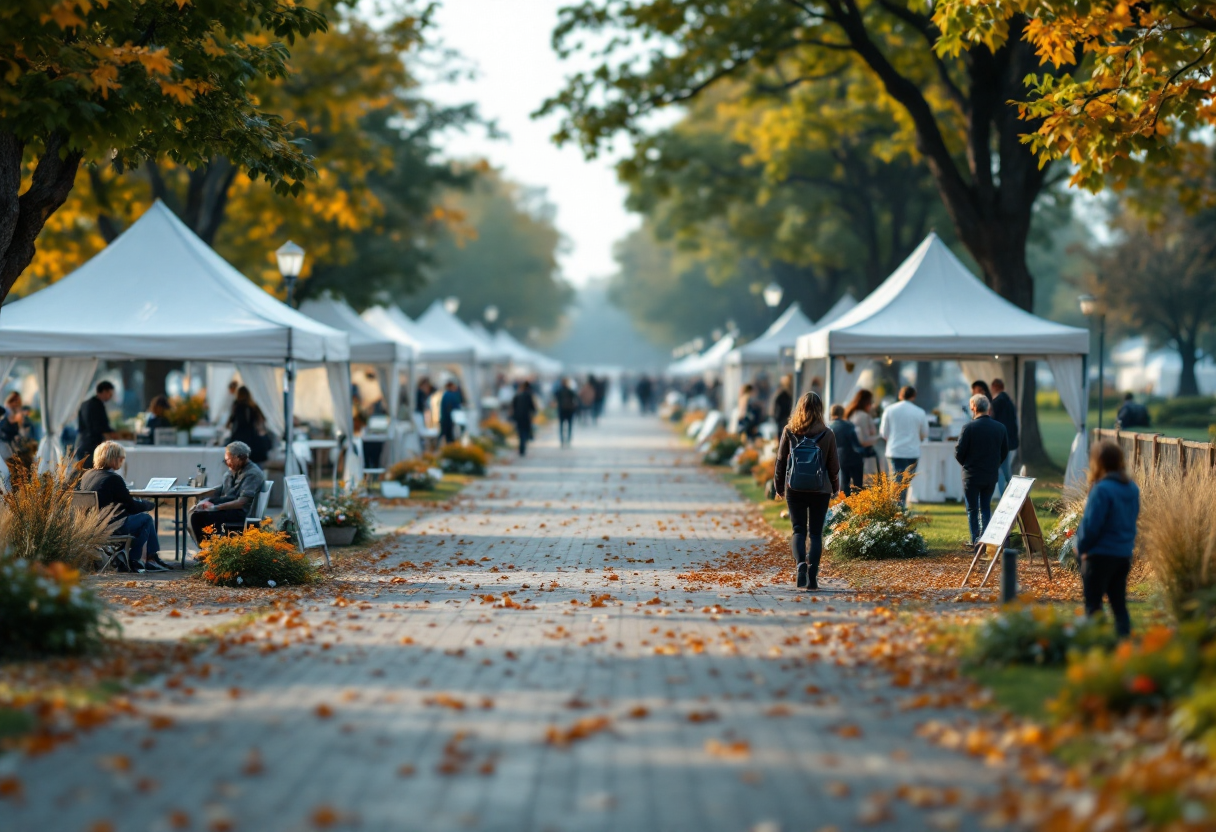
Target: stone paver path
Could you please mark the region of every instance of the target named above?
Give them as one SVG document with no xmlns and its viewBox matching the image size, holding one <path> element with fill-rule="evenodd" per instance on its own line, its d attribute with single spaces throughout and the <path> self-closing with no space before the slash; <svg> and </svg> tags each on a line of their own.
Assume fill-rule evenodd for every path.
<svg viewBox="0 0 1216 832">
<path fill-rule="evenodd" d="M 906 801 L 874 802 L 870 796 L 913 784 L 974 794 L 993 791 L 998 772 L 916 738 L 914 727 L 932 713 L 902 711 L 887 676 L 839 663 L 813 646 L 816 622 L 850 621 L 866 627 L 865 607 L 838 595 L 815 603 L 786 586 L 691 591 L 677 576 L 691 564 L 756 544 L 735 491 L 695 466 L 695 456 L 657 421 L 621 416 L 576 432 L 574 448 L 560 451 L 550 437 L 537 443 L 528 458 L 471 487 L 462 507 L 415 522 L 354 594 L 302 604 L 298 612 L 265 627 L 244 647 L 200 658 L 208 673 L 151 682 L 139 700 L 141 717 L 112 723 L 51 754 L 15 763 L 27 794 L 21 803 L 0 803 L 0 828 L 8 832 L 353 829 L 378 830 L 764 830 L 855 829 L 869 821 L 887 829 L 976 828 L 961 809 L 914 809 Z"/>
</svg>

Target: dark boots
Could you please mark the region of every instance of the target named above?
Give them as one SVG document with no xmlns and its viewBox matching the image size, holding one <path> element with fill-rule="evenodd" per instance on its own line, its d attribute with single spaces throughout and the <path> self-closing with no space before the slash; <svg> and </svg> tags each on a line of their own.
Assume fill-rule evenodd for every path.
<svg viewBox="0 0 1216 832">
<path fill-rule="evenodd" d="M 807 542 L 805 534 L 794 534 L 791 539 L 791 548 L 797 568 L 797 587 L 804 590 L 807 586 L 808 580 L 808 566 L 806 560 L 806 544 Z"/>
<path fill-rule="evenodd" d="M 808 557 L 807 566 L 807 589 L 812 590 L 819 590 L 817 579 L 821 556 L 821 551 L 815 551 Z"/>
</svg>

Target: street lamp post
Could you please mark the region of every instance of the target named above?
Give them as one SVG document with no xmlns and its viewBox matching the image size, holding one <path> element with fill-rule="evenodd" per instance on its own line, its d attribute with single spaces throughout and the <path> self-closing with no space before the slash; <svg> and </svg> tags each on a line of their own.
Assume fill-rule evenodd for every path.
<svg viewBox="0 0 1216 832">
<path fill-rule="evenodd" d="M 1105 329 L 1105 312 L 1100 310 L 1097 298 L 1089 294 L 1084 294 L 1078 297 L 1081 312 L 1092 320 L 1096 315 L 1098 324 L 1098 403 L 1097 426 L 1100 431 L 1103 425 L 1104 395 L 1104 351 Z"/>
<path fill-rule="evenodd" d="M 764 288 L 762 292 L 763 299 L 770 312 L 770 323 L 776 319 L 776 311 L 781 303 L 784 292 L 782 286 L 774 281 Z"/>
<path fill-rule="evenodd" d="M 284 367 L 284 439 L 286 448 L 285 467 L 285 475 L 295 470 L 293 462 L 294 382 L 295 366 L 292 351 L 292 336 L 293 330 L 288 328 L 287 354 Z M 294 309 L 294 289 L 303 265 L 305 253 L 303 248 L 289 240 L 276 251 L 277 262 L 286 287 L 286 303 Z"/>
</svg>

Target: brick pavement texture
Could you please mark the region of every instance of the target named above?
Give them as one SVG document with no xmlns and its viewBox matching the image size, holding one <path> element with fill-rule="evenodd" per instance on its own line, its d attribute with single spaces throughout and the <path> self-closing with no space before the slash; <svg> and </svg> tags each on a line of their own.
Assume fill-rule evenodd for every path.
<svg viewBox="0 0 1216 832">
<path fill-rule="evenodd" d="M 0 762 L 26 784 L 22 802 L 0 802 L 0 829 L 9 832 L 358 829 L 363 830 L 698 830 L 945 829 L 978 827 L 963 807 L 926 809 L 875 797 L 911 785 L 975 796 L 995 792 L 1001 773 L 916 737 L 917 722 L 949 712 L 902 711 L 888 677 L 809 649 L 816 622 L 866 622 L 867 605 L 830 597 L 817 604 L 785 585 L 727 589 L 689 586 L 676 577 L 691 565 L 760 542 L 735 491 L 696 465 L 695 455 L 657 421 L 619 415 L 578 433 L 570 450 L 544 437 L 525 459 L 501 467 L 469 489 L 457 508 L 419 519 L 392 541 L 387 556 L 335 597 L 307 601 L 245 648 L 200 657 L 207 670 L 187 680 L 152 679 L 138 694 L 142 717 L 116 721 L 44 756 Z"/>
</svg>

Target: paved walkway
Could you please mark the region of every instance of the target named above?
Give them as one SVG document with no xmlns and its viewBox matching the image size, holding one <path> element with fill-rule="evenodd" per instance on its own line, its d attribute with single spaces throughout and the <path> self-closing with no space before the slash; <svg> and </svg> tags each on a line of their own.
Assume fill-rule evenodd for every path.
<svg viewBox="0 0 1216 832">
<path fill-rule="evenodd" d="M 974 819 L 941 803 L 994 789 L 997 772 L 916 738 L 915 726 L 934 712 L 900 710 L 886 676 L 838 663 L 815 640 L 815 623 L 846 621 L 867 627 L 868 609 L 838 598 L 815 604 L 786 587 L 691 592 L 677 576 L 691 564 L 757 544 L 734 491 L 696 467 L 694 455 L 656 421 L 623 416 L 575 433 L 575 448 L 563 451 L 548 436 L 523 460 L 470 488 L 464 507 L 417 521 L 355 593 L 309 604 L 243 648 L 206 658 L 210 673 L 178 682 L 153 681 L 140 718 L 114 723 L 48 755 L 18 762 L 26 800 L 0 803 L 0 827 L 7 832 L 79 830 L 443 830 L 848 830 L 870 823 L 889 829 L 976 828 Z M 909 785 L 923 786 L 937 809 L 918 809 L 890 795 Z"/>
</svg>

